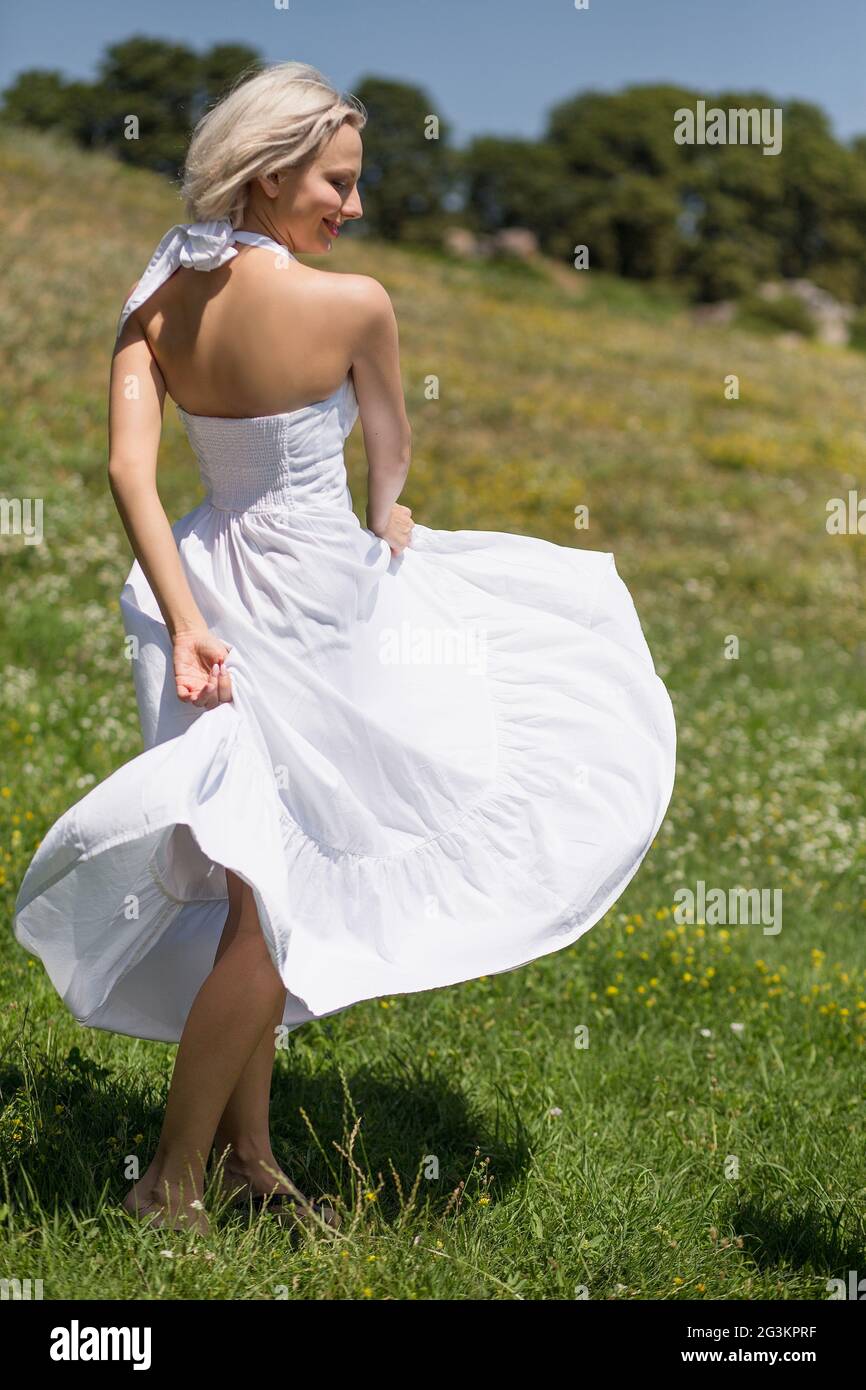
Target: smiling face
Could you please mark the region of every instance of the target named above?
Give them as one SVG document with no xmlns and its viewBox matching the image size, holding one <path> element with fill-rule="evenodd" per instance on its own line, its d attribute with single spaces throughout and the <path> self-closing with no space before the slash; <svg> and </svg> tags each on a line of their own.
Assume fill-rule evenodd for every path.
<svg viewBox="0 0 866 1390">
<path fill-rule="evenodd" d="M 343 223 L 364 215 L 357 186 L 361 170 L 362 144 L 358 130 L 346 121 L 320 150 L 313 160 L 300 168 L 290 168 L 273 175 L 259 177 L 253 183 L 243 225 L 246 229 L 264 231 L 297 253 L 324 254 L 330 251 Z"/>
</svg>

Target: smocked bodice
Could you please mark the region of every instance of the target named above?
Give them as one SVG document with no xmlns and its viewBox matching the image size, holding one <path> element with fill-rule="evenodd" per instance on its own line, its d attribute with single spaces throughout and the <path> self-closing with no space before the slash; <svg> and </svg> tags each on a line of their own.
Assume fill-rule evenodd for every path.
<svg viewBox="0 0 866 1390">
<path fill-rule="evenodd" d="M 210 505 L 228 511 L 292 510 L 303 507 L 351 506 L 343 455 L 344 443 L 358 416 L 358 405 L 350 374 L 339 389 L 328 398 L 293 411 L 260 417 L 230 418 L 194 415 L 177 408 L 197 460 Z"/>
</svg>

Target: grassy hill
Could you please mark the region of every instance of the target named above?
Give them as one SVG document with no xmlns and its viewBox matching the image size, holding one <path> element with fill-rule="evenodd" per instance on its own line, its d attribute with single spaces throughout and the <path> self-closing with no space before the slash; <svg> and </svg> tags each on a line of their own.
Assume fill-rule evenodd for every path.
<svg viewBox="0 0 866 1390">
<path fill-rule="evenodd" d="M 66 807 L 141 748 L 117 597 L 132 558 L 105 480 L 107 380 L 115 323 L 125 292 L 182 208 L 166 182 L 40 136 L 0 133 L 4 274 L 0 291 L 0 497 L 43 499 L 44 541 L 2 534 L 0 876 L 6 938 L 0 951 L 0 1264 L 45 1279 L 45 1297 L 273 1297 L 272 1284 L 287 1283 L 293 1297 L 573 1298 L 583 1284 L 592 1298 L 824 1298 L 825 1279 L 846 1273 L 862 1244 L 862 1073 L 866 1004 L 862 918 L 866 887 L 862 760 L 866 658 L 863 537 L 827 535 L 826 502 L 866 483 L 866 359 L 856 352 L 695 325 L 667 295 L 554 267 L 532 271 L 473 265 L 347 237 L 334 249 L 333 268 L 377 276 L 395 301 L 416 460 L 403 498 L 429 527 L 517 531 L 615 553 L 678 714 L 679 770 L 672 806 L 652 853 L 615 910 L 573 948 L 518 971 L 445 991 L 366 1003 L 295 1033 L 274 1088 L 277 1151 L 300 1184 L 340 1192 L 354 1214 L 341 1245 L 288 1252 L 281 1234 L 264 1228 L 250 1241 L 231 1223 L 208 1238 L 215 1260 L 161 1258 L 110 1210 L 125 1190 L 123 1155 L 151 1156 L 173 1049 L 78 1028 L 8 929 L 17 886 L 40 835 Z M 783 890 L 784 930 L 675 924 L 674 892 L 697 883 Z M 167 405 L 160 492 L 172 520 L 200 499 L 194 460 L 171 405 Z M 363 516 L 364 471 L 359 429 L 348 450 L 354 504 Z M 413 1185 L 423 1154 L 439 1156 L 442 1178 Z M 364 1116 L 352 1166 L 341 1153 L 357 1113 Z M 586 1023 L 593 1046 L 576 1050 L 574 1028 Z M 577 505 L 589 506 L 590 529 L 574 530 Z M 728 376 L 739 378 L 739 400 L 724 399 Z M 439 400 L 425 399 L 428 377 L 439 379 Z M 724 658 L 729 637 L 739 639 L 739 659 Z"/>
</svg>

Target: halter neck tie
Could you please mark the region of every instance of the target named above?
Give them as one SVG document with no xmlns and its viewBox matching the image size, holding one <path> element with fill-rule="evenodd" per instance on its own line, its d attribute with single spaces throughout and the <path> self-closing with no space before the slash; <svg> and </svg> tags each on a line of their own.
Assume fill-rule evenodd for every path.
<svg viewBox="0 0 866 1390">
<path fill-rule="evenodd" d="M 129 315 L 151 296 L 178 268 L 183 267 L 209 272 L 237 256 L 236 242 L 269 247 L 286 258 L 295 259 L 287 248 L 266 235 L 234 228 L 229 219 L 190 224 L 176 224 L 163 237 L 156 248 L 141 278 L 125 303 L 118 322 L 116 337 L 120 335 Z"/>
</svg>

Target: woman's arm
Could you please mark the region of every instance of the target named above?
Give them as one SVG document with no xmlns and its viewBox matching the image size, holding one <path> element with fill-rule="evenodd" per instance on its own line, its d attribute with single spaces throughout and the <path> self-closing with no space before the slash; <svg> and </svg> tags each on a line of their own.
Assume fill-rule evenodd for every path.
<svg viewBox="0 0 866 1390">
<path fill-rule="evenodd" d="M 230 698 L 230 676 L 213 673 L 230 650 L 209 632 L 189 587 L 171 527 L 158 495 L 156 480 L 157 463 L 166 386 L 140 326 L 132 313 L 117 342 L 112 360 L 109 401 L 109 484 L 134 553 L 152 589 L 174 647 L 177 698 L 204 708 Z"/>
<path fill-rule="evenodd" d="M 412 526 L 410 509 L 395 505 L 405 483 L 411 461 L 411 428 L 406 412 L 400 372 L 398 330 L 393 306 L 385 288 L 370 276 L 351 276 L 353 301 L 354 349 L 352 356 L 352 374 L 358 403 L 368 467 L 367 527 L 390 542 L 393 553 L 397 554 L 408 544 Z"/>
</svg>

